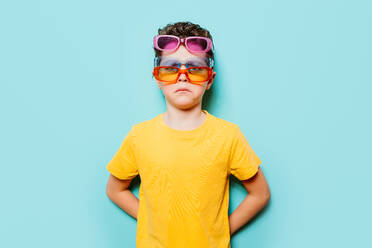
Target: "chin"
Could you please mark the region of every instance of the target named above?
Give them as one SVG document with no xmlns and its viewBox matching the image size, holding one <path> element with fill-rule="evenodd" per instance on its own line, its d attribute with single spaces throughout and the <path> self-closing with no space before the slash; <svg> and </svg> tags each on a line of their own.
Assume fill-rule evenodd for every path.
<svg viewBox="0 0 372 248">
<path fill-rule="evenodd" d="M 198 103 L 194 101 L 193 102 L 190 98 L 190 100 L 186 99 L 176 99 L 172 101 L 172 105 L 173 105 L 180 109 L 186 109 L 190 108 Z"/>
</svg>

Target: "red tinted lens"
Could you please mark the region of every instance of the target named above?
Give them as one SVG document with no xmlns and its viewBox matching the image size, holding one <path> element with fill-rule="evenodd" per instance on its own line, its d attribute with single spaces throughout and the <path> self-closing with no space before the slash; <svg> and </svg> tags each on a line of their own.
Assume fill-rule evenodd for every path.
<svg viewBox="0 0 372 248">
<path fill-rule="evenodd" d="M 207 40 L 199 38 L 189 38 L 187 41 L 187 45 L 190 50 L 197 52 L 201 52 L 206 50 L 208 46 L 208 44 Z"/>
<path fill-rule="evenodd" d="M 178 43 L 178 39 L 174 37 L 168 37 L 164 36 L 166 37 L 159 37 L 157 41 L 158 44 L 157 44 L 160 49 L 169 50 L 171 50 L 177 47 Z"/>
</svg>

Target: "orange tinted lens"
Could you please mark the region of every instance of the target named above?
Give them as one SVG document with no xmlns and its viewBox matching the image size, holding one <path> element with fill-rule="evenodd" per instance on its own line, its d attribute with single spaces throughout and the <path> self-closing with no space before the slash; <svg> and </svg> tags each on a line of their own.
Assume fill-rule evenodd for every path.
<svg viewBox="0 0 372 248">
<path fill-rule="evenodd" d="M 188 75 L 191 81 L 200 82 L 207 81 L 209 76 L 209 72 L 208 69 L 200 67 L 194 67 L 196 68 L 192 68 L 188 69 Z"/>
<path fill-rule="evenodd" d="M 169 67 L 170 68 L 159 68 L 158 77 L 160 80 L 167 81 L 172 81 L 176 80 L 178 73 L 178 69 Z"/>
</svg>

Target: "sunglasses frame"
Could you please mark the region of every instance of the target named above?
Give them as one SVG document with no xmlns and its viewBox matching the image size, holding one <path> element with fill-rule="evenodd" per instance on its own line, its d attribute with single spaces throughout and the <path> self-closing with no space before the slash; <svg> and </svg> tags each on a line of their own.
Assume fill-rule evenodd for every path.
<svg viewBox="0 0 372 248">
<path fill-rule="evenodd" d="M 212 49 L 213 52 L 214 50 L 214 48 L 212 40 L 206 37 L 196 36 L 190 36 L 185 38 L 181 38 L 177 36 L 171 35 L 155 35 L 153 38 L 153 44 L 155 49 L 166 52 L 172 52 L 178 49 L 181 44 L 183 44 L 190 53 L 205 53 Z M 171 37 L 177 39 L 178 43 L 176 47 L 172 49 L 161 49 L 158 45 L 158 39 L 162 37 Z M 188 40 L 193 39 L 195 38 L 199 38 L 207 41 L 207 47 L 205 50 L 201 51 L 194 51 L 188 47 Z"/>
<path fill-rule="evenodd" d="M 190 67 L 183 69 L 173 66 L 157 66 L 153 68 L 153 72 L 152 73 L 156 80 L 160 81 L 166 84 L 166 85 L 171 84 L 176 84 L 181 74 L 185 74 L 187 76 L 186 77 L 190 83 L 198 85 L 202 85 L 206 82 L 211 80 L 213 71 L 212 68 L 205 66 L 194 67 Z M 178 74 L 175 80 L 169 81 L 165 81 L 158 78 L 157 76 L 161 68 L 172 68 L 177 69 L 178 73 Z M 194 68 L 201 69 L 199 68 L 207 69 L 208 73 L 208 77 L 206 80 L 202 81 L 194 81 L 190 79 L 188 73 L 189 73 L 188 70 L 192 69 L 196 69 Z"/>
</svg>

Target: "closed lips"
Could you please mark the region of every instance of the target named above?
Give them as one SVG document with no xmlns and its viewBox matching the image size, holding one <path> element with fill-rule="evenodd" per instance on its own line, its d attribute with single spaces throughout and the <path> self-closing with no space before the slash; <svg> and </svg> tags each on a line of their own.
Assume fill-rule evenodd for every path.
<svg viewBox="0 0 372 248">
<path fill-rule="evenodd" d="M 192 92 L 188 89 L 184 88 L 179 88 L 181 89 L 177 89 L 176 92 L 181 91 L 187 91 Z"/>
</svg>

